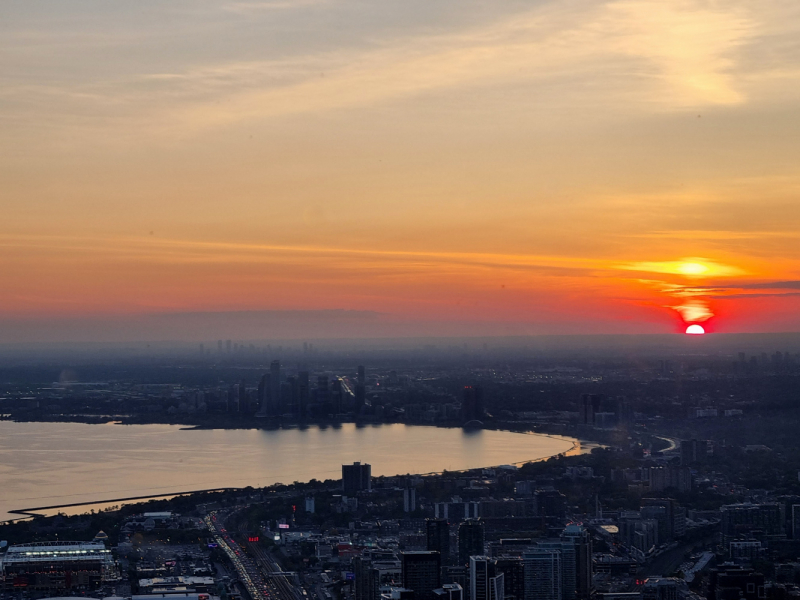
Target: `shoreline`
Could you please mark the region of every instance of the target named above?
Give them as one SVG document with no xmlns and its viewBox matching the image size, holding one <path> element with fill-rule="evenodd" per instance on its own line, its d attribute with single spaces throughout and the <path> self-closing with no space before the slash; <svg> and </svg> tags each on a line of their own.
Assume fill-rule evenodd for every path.
<svg viewBox="0 0 800 600">
<path fill-rule="evenodd" d="M 4 520 L 0 523 L 5 524 L 21 521 L 37 517 L 54 517 L 41 512 L 65 508 L 88 507 L 98 505 L 141 504 L 148 500 L 167 499 L 195 494 L 241 490 L 250 486 L 238 486 L 234 487 L 221 487 L 153 494 L 139 495 L 105 499 L 6 510 L 8 515 L 21 515 L 17 518 Z M 571 447 L 567 450 L 542 457 L 495 465 L 480 466 L 446 472 L 451 473 L 465 473 L 480 469 L 498 468 L 508 465 L 517 467 L 530 463 L 545 461 L 558 456 L 576 456 L 589 453 L 595 448 L 604 446 L 598 442 L 555 434 L 541 433 L 530 430 L 523 431 L 491 427 L 484 427 L 479 430 L 497 431 L 527 435 L 533 435 L 571 443 Z M 416 427 L 434 427 L 450 429 L 457 429 L 461 426 L 423 425 L 400 423 L 375 423 L 372 425 L 404 425 Z M 433 471 L 414 474 L 418 476 L 427 477 L 442 475 L 445 471 Z M 89 512 L 70 512 L 72 516 L 86 514 Z M 396 474 L 376 477 L 392 477 L 400 474 Z M 149 423 L 149 425 L 157 425 L 165 423 Z M 178 430 L 193 430 L 185 427 Z M 103 512 L 109 509 L 101 509 L 97 512 Z M 263 429 L 251 427 L 247 429 Z M 108 423 L 118 423 L 116 420 Z M 143 502 L 131 502 L 139 500 Z"/>
</svg>

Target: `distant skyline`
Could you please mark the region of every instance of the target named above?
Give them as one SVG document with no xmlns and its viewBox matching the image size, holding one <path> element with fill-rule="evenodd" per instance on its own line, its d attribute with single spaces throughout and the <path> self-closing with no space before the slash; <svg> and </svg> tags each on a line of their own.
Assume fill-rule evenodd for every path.
<svg viewBox="0 0 800 600">
<path fill-rule="evenodd" d="M 681 332 L 692 322 L 722 333 L 800 331 L 800 5 L 792 0 L 554 1 L 485 1 L 217 0 L 35 2 L 10 0 L 0 5 L 0 182 L 0 343 L 226 337 L 225 328 L 253 333 L 248 338 L 443 336 Z"/>
</svg>

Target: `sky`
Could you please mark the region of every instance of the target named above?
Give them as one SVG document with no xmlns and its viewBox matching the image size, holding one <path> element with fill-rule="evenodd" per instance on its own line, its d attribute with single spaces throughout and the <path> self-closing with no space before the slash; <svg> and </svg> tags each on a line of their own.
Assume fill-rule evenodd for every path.
<svg viewBox="0 0 800 600">
<path fill-rule="evenodd" d="M 0 13 L 0 342 L 224 337 L 228 315 L 250 339 L 266 339 L 279 324 L 283 336 L 466 335 L 637 333 L 681 333 L 692 323 L 722 333 L 800 331 L 800 4 L 793 0 L 563 0 L 559 1 L 393 0 L 136 0 L 4 0 Z"/>
</svg>

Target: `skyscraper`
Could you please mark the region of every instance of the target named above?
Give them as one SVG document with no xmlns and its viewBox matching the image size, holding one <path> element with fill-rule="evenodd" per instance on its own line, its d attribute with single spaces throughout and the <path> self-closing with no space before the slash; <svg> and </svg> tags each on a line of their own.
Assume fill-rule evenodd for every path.
<svg viewBox="0 0 800 600">
<path fill-rule="evenodd" d="M 353 568 L 355 579 L 355 600 L 376 600 L 380 598 L 379 589 L 379 576 L 376 570 L 372 566 L 372 560 L 366 557 L 357 557 L 353 559 Z"/>
<path fill-rule="evenodd" d="M 479 556 L 484 554 L 485 529 L 483 522 L 477 519 L 471 519 L 461 523 L 458 528 L 458 557 L 459 565 L 468 565 L 470 556 Z"/>
<path fill-rule="evenodd" d="M 442 565 L 450 565 L 450 546 L 449 525 L 446 519 L 426 519 L 427 551 L 436 551 L 440 553 Z"/>
<path fill-rule="evenodd" d="M 267 416 L 269 413 L 269 403 L 268 399 L 270 391 L 270 374 L 264 374 L 261 379 L 258 386 L 258 404 L 259 402 L 258 413 L 261 416 Z"/>
<path fill-rule="evenodd" d="M 339 414 L 342 412 L 343 396 L 343 383 L 341 378 L 337 377 L 333 380 L 331 395 L 332 410 L 334 414 Z"/>
<path fill-rule="evenodd" d="M 504 580 L 504 595 L 506 600 L 524 600 L 524 574 L 523 563 L 521 557 L 513 556 L 501 556 L 496 559 L 496 568 L 497 572 L 502 573 Z"/>
<path fill-rule="evenodd" d="M 298 374 L 298 413 L 301 419 L 306 418 L 307 414 L 310 393 L 309 384 L 309 371 L 300 371 Z"/>
<path fill-rule="evenodd" d="M 571 540 L 544 540 L 536 544 L 536 549 L 558 552 L 560 556 L 561 578 L 561 594 L 562 600 L 576 600 L 577 578 L 577 559 L 575 546 Z"/>
<path fill-rule="evenodd" d="M 415 600 L 436 600 L 436 595 L 433 591 L 441 587 L 441 558 L 438 552 L 414 551 L 401 553 L 402 569 L 402 586 L 413 591 Z"/>
<path fill-rule="evenodd" d="M 535 548 L 523 554 L 523 564 L 525 583 L 524 600 L 562 600 L 561 552 L 555 550 Z"/>
<path fill-rule="evenodd" d="M 479 386 L 465 386 L 463 390 L 462 399 L 462 417 L 465 422 L 473 420 L 479 420 L 484 417 L 483 396 L 483 389 Z"/>
<path fill-rule="evenodd" d="M 471 556 L 469 563 L 470 600 L 504 600 L 504 581 L 503 574 L 497 572 L 495 561 L 486 556 Z"/>
<path fill-rule="evenodd" d="M 593 589 L 593 579 L 592 572 L 593 568 L 592 557 L 592 548 L 591 535 L 584 527 L 577 525 L 568 525 L 562 534 L 561 540 L 565 542 L 570 542 L 574 545 L 575 551 L 575 597 L 579 600 L 586 600 L 592 595 Z"/>
<path fill-rule="evenodd" d="M 371 490 L 371 465 L 355 462 L 351 465 L 342 465 L 342 488 L 345 495 L 355 496 L 358 491 L 367 490 Z"/>
<path fill-rule="evenodd" d="M 269 413 L 272 416 L 277 416 L 283 414 L 283 408 L 281 405 L 281 397 L 280 393 L 281 387 L 281 366 L 279 360 L 272 360 L 270 367 L 270 398 L 268 404 L 270 408 Z"/>
</svg>

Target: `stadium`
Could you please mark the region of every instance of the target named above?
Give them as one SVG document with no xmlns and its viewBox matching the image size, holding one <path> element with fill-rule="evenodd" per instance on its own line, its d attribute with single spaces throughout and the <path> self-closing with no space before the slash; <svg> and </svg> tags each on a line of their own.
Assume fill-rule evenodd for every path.
<svg viewBox="0 0 800 600">
<path fill-rule="evenodd" d="M 100 540 L 90 542 L 42 542 L 11 546 L 0 560 L 0 571 L 2 575 L 2 591 L 8 591 L 25 589 L 49 592 L 71 590 L 95 590 L 115 572 L 114 563 L 111 553 Z"/>
</svg>

